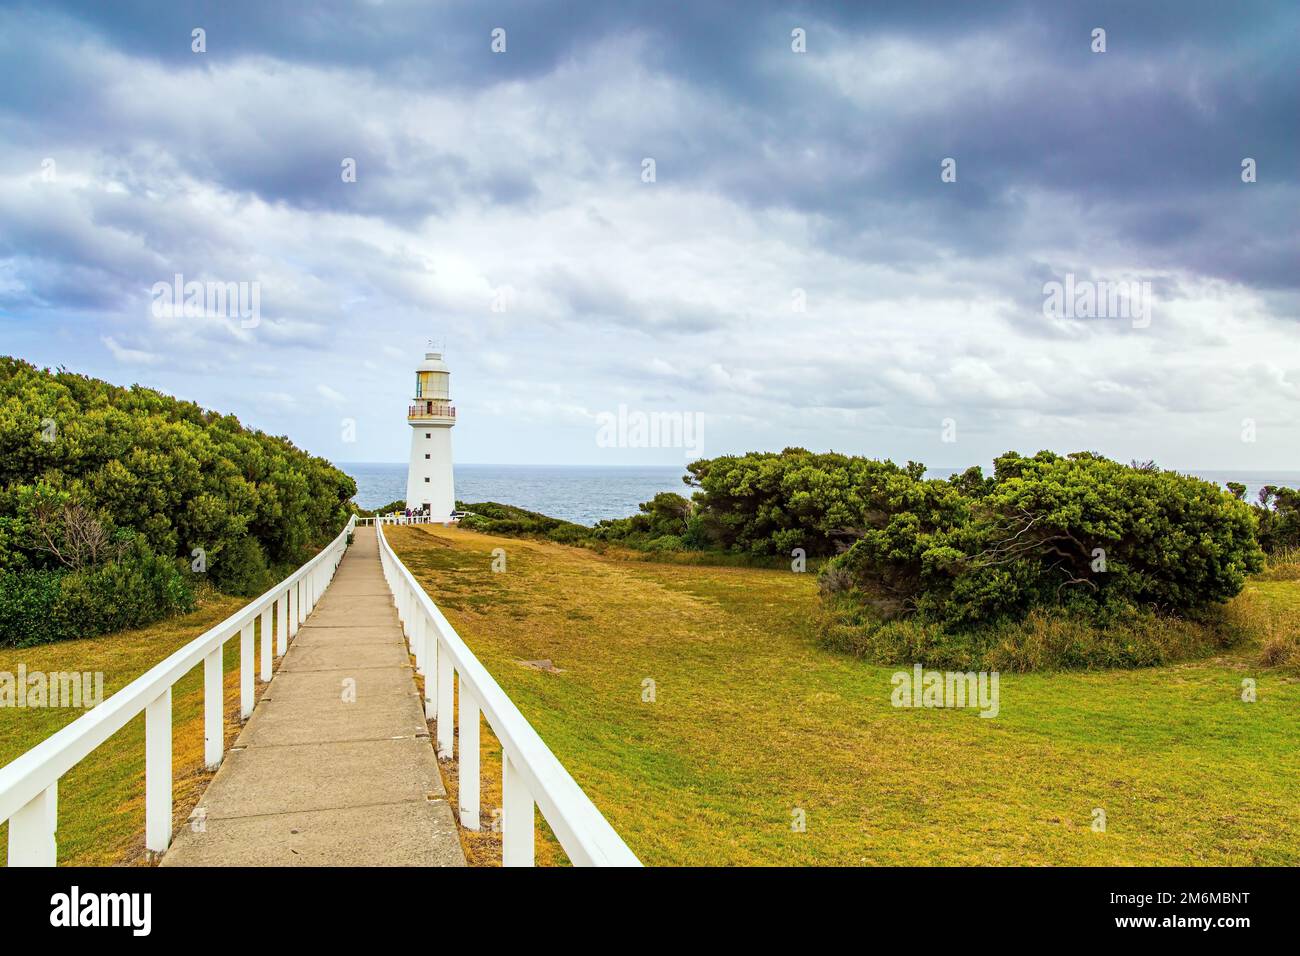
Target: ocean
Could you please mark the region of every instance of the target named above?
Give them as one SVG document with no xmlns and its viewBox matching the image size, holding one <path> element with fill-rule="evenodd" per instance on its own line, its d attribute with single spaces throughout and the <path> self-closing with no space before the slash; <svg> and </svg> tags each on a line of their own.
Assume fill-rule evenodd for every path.
<svg viewBox="0 0 1300 956">
<path fill-rule="evenodd" d="M 456 499 L 466 502 L 496 501 L 585 525 L 594 525 L 597 521 L 636 514 L 639 504 L 666 490 L 689 496 L 690 490 L 682 481 L 685 469 L 673 466 L 568 466 L 457 464 L 454 470 Z M 372 509 L 406 497 L 407 464 L 378 463 L 336 463 L 339 468 L 356 479 L 358 490 L 355 500 L 360 507 Z"/>
<path fill-rule="evenodd" d="M 497 501 L 584 525 L 594 525 L 597 521 L 636 514 L 639 504 L 666 490 L 689 496 L 691 489 L 682 482 L 686 470 L 675 466 L 571 466 L 459 464 L 455 465 L 456 499 L 467 502 Z M 338 467 L 356 480 L 358 488 L 356 503 L 365 509 L 373 508 L 404 498 L 407 470 L 406 463 L 337 463 Z M 1300 488 L 1300 471 L 1258 471 L 1201 470 L 1185 472 L 1222 485 L 1238 480 L 1247 486 L 1247 500 L 1254 502 L 1260 488 L 1267 484 Z M 927 472 L 928 477 L 948 478 L 955 470 L 935 468 Z"/>
</svg>

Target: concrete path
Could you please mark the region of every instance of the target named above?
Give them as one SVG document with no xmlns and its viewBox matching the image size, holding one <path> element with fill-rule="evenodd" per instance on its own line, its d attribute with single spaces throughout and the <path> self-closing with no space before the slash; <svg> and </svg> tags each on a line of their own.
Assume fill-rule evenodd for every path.
<svg viewBox="0 0 1300 956">
<path fill-rule="evenodd" d="M 359 527 L 334 579 L 291 644 L 282 663 L 190 819 L 181 826 L 161 865 L 230 865 L 401 866 L 466 865 L 430 740 L 400 625 L 380 568 L 374 528 Z"/>
</svg>

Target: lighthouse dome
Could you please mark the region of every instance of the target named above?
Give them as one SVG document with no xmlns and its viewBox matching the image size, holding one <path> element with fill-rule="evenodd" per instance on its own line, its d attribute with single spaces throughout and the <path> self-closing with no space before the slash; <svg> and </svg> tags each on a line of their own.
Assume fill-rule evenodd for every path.
<svg viewBox="0 0 1300 956">
<path fill-rule="evenodd" d="M 424 361 L 417 366 L 417 371 L 422 372 L 434 371 L 439 372 L 449 372 L 449 368 L 443 360 L 440 352 L 426 352 Z"/>
</svg>

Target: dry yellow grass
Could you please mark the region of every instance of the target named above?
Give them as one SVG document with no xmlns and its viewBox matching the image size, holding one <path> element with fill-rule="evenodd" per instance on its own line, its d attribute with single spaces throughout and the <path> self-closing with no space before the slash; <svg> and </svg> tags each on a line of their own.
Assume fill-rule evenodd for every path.
<svg viewBox="0 0 1300 956">
<path fill-rule="evenodd" d="M 389 539 L 487 667 L 640 858 L 649 864 L 1300 864 L 1300 684 L 1283 670 L 1262 667 L 1257 646 L 1171 667 L 1124 671 L 1002 675 L 1000 716 L 986 721 L 973 711 L 896 709 L 889 704 L 893 669 L 873 666 L 821 648 L 812 622 L 819 608 L 811 576 L 778 571 L 630 561 L 551 543 L 488 536 L 457 529 L 393 528 Z M 493 548 L 506 549 L 507 571 L 491 572 Z M 1241 700 L 1243 678 L 1256 680 L 1258 701 Z M 1275 582 L 1277 600 L 1300 593 L 1293 582 Z M 519 664 L 549 658 L 561 672 L 550 673 Z M 1106 812 L 1106 832 L 1093 832 L 1093 809 Z M 654 680 L 655 702 L 642 702 L 643 680 Z M 806 833 L 790 826 L 796 810 L 806 813 Z M 485 787 L 499 782 L 499 770 L 484 768 Z"/>
</svg>

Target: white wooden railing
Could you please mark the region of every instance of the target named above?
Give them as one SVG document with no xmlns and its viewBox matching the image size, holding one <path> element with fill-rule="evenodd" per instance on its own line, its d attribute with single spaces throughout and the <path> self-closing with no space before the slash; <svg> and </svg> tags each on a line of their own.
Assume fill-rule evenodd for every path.
<svg viewBox="0 0 1300 956">
<path fill-rule="evenodd" d="M 8 861 L 9 866 L 52 866 L 56 864 L 57 793 L 59 778 L 143 711 L 145 715 L 146 795 L 146 849 L 155 855 L 165 851 L 171 843 L 173 808 L 172 728 L 172 686 L 201 662 L 204 670 L 205 766 L 214 770 L 222 761 L 224 749 L 223 649 L 226 642 L 240 635 L 241 718 L 250 717 L 254 704 L 254 623 L 260 620 L 260 679 L 272 679 L 273 654 L 283 656 L 293 636 L 331 582 L 356 522 L 352 517 L 342 532 L 314 558 L 266 593 L 177 651 L 107 699 L 0 770 L 0 821 L 9 820 Z"/>
<path fill-rule="evenodd" d="M 436 719 L 436 747 L 439 758 L 450 759 L 453 753 L 455 719 L 453 709 L 459 677 L 459 806 L 461 825 L 473 831 L 480 827 L 480 711 L 502 746 L 503 798 L 502 802 L 503 866 L 530 866 L 534 864 L 535 806 L 539 809 L 574 865 L 639 866 L 639 861 L 468 647 L 394 552 L 382 532 L 385 524 L 403 523 L 401 518 L 382 518 L 376 522 L 380 559 L 419 672 L 424 675 L 425 718 Z"/>
<path fill-rule="evenodd" d="M 371 526 L 381 519 L 384 523 L 401 525 L 410 524 L 422 524 L 447 523 L 440 521 L 435 521 L 429 516 L 422 514 L 413 514 L 409 516 L 402 514 L 390 514 L 385 516 L 371 517 L 355 517 L 357 526 Z"/>
</svg>

